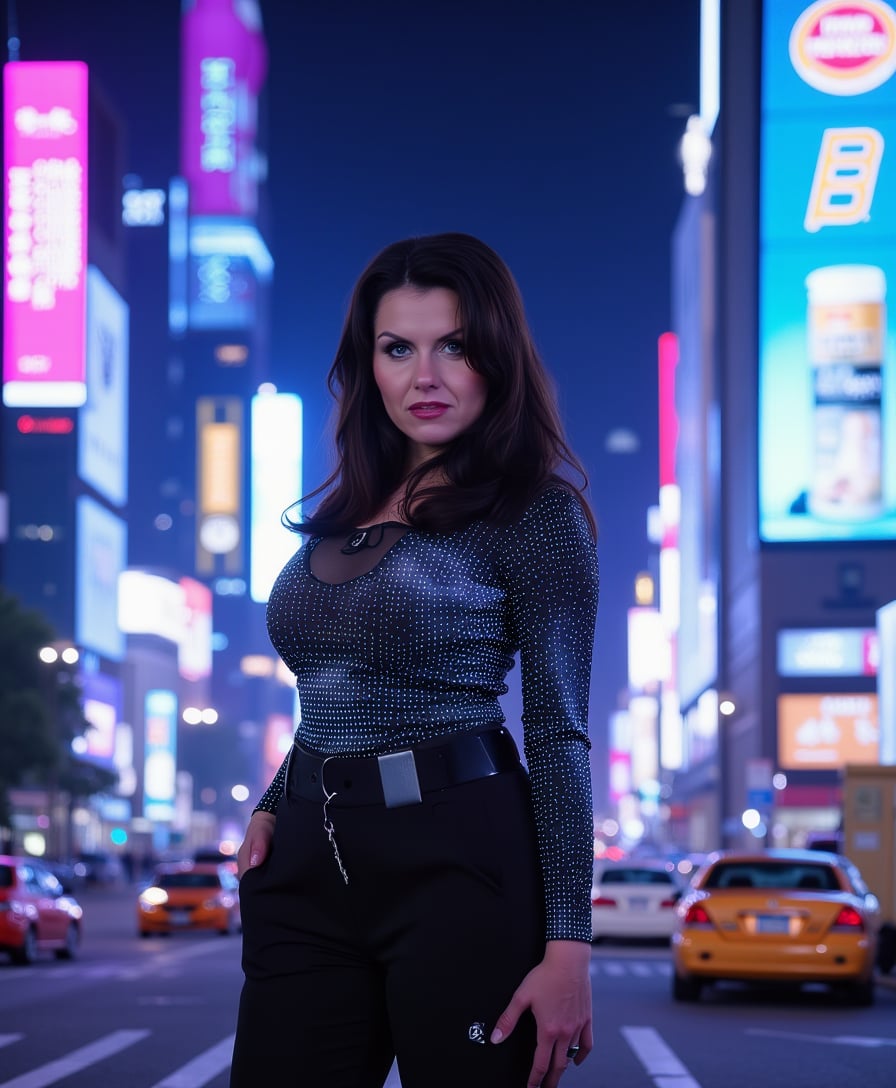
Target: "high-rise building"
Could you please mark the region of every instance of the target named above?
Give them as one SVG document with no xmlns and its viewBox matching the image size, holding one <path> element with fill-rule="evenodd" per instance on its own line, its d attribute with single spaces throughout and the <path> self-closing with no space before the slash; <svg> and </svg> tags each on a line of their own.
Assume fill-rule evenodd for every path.
<svg viewBox="0 0 896 1088">
<path fill-rule="evenodd" d="M 151 848 L 240 832 L 247 808 L 229 797 L 231 786 L 250 798 L 265 785 L 291 732 L 293 696 L 289 678 L 275 665 L 264 630 L 264 604 L 275 569 L 299 540 L 283 528 L 280 541 L 251 532 L 253 510 L 267 519 L 301 497 L 301 403 L 269 386 L 269 291 L 274 268 L 269 250 L 263 143 L 266 50 L 258 5 L 248 0 L 194 0 L 171 25 L 171 54 L 158 70 L 180 66 L 180 98 L 166 86 L 134 88 L 136 98 L 154 101 L 155 135 L 125 143 L 126 124 L 99 89 L 105 55 L 93 58 L 89 41 L 78 39 L 83 55 L 60 61 L 23 61 L 6 64 L 7 267 L 4 360 L 4 452 L 10 523 L 2 570 L 4 584 L 52 622 L 63 640 L 79 647 L 86 710 L 102 721 L 108 749 L 93 754 L 121 772 L 118 796 L 94 802 L 86 826 L 101 840 L 114 824 L 148 837 Z M 42 53 L 36 35 L 28 38 L 30 53 Z"/>
<path fill-rule="evenodd" d="M 837 833 L 844 765 L 896 762 L 896 726 L 877 712 L 878 615 L 896 596 L 896 335 L 887 319 L 886 294 L 896 280 L 896 157 L 896 8 L 883 0 L 858 0 L 847 5 L 780 0 L 766 5 L 705 4 L 704 81 L 700 126 L 712 145 L 703 185 L 686 196 L 673 243 L 675 331 L 678 339 L 676 402 L 681 425 L 676 457 L 680 489 L 680 611 L 676 678 L 682 716 L 676 766 L 665 771 L 676 821 L 669 834 L 697 848 L 757 840 L 773 845 L 800 845 L 818 833 Z"/>
</svg>

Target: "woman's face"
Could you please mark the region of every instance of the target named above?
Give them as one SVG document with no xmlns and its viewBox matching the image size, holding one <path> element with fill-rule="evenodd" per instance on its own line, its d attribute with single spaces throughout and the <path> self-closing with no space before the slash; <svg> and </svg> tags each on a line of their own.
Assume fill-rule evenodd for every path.
<svg viewBox="0 0 896 1088">
<path fill-rule="evenodd" d="M 415 467 L 468 429 L 482 413 L 487 398 L 487 385 L 484 377 L 468 367 L 464 345 L 464 333 L 457 294 L 446 288 L 419 289 L 409 285 L 385 293 L 381 300 L 374 319 L 374 345 L 373 374 L 389 418 L 409 440 L 410 468 Z"/>
</svg>

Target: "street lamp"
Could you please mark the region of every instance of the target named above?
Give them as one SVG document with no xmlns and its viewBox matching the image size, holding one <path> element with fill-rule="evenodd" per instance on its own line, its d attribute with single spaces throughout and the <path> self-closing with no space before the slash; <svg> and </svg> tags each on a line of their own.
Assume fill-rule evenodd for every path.
<svg viewBox="0 0 896 1088">
<path fill-rule="evenodd" d="M 704 123 L 700 115 L 693 115 L 688 118 L 685 131 L 679 145 L 679 156 L 684 176 L 685 191 L 690 195 L 699 196 L 705 191 L 709 164 L 712 154 L 712 144 Z"/>
<path fill-rule="evenodd" d="M 53 667 L 53 677 L 45 685 L 55 738 L 60 747 L 64 739 L 61 728 L 61 708 L 59 694 L 60 685 L 72 681 L 69 673 L 62 666 L 68 667 L 76 665 L 81 657 L 78 648 L 68 643 L 59 642 L 39 648 L 38 655 L 40 662 Z M 54 765 L 49 771 L 47 789 L 48 836 L 51 854 L 58 857 L 62 846 L 67 854 L 71 852 L 71 812 L 69 807 L 65 830 L 65 842 L 60 834 L 57 813 L 59 788 L 58 765 Z"/>
<path fill-rule="evenodd" d="M 720 714 L 725 717 L 730 717 L 736 712 L 736 705 L 733 699 L 729 696 L 723 696 L 719 702 L 718 709 Z"/>
<path fill-rule="evenodd" d="M 189 706 L 191 707 L 185 707 L 182 713 L 182 718 L 185 723 L 191 725 L 201 724 L 212 725 L 217 723 L 219 716 L 216 709 L 209 707 L 201 708 Z"/>
<path fill-rule="evenodd" d="M 80 653 L 76 647 L 69 645 L 64 645 L 60 646 L 46 646 L 41 648 L 38 655 L 41 661 L 47 664 L 53 664 L 60 660 L 67 665 L 72 665 L 77 663 L 80 657 Z"/>
</svg>

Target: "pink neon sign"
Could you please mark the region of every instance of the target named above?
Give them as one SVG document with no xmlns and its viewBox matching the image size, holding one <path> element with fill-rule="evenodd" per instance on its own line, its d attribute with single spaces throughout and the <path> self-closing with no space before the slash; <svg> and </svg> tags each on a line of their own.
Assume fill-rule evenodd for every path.
<svg viewBox="0 0 896 1088">
<path fill-rule="evenodd" d="M 190 211 L 192 215 L 231 215 L 253 217 L 257 210 L 257 172 L 255 141 L 257 126 L 257 98 L 266 77 L 267 55 L 257 3 L 234 4 L 234 0 L 194 0 L 182 17 L 182 79 L 181 170 L 190 187 Z"/>
<path fill-rule="evenodd" d="M 9 62 L 4 69 L 4 324 L 3 403 L 14 407 L 78 406 L 86 400 L 85 363 L 87 211 L 87 151 L 88 69 L 82 62 Z"/>
<path fill-rule="evenodd" d="M 192 578 L 185 577 L 180 579 L 180 586 L 183 592 L 185 619 L 183 635 L 178 651 L 178 664 L 180 676 L 191 681 L 201 680 L 210 676 L 212 671 L 212 592 L 208 587 Z"/>
</svg>

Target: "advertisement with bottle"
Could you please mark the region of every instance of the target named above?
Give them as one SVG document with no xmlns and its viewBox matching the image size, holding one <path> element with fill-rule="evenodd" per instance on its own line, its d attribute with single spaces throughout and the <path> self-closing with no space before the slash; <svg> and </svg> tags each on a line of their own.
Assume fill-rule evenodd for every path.
<svg viewBox="0 0 896 1088">
<path fill-rule="evenodd" d="M 896 8 L 882 0 L 779 1 L 765 6 L 763 26 L 759 302 L 759 532 L 764 542 L 896 540 L 896 320 L 892 299 L 896 290 Z"/>
</svg>

